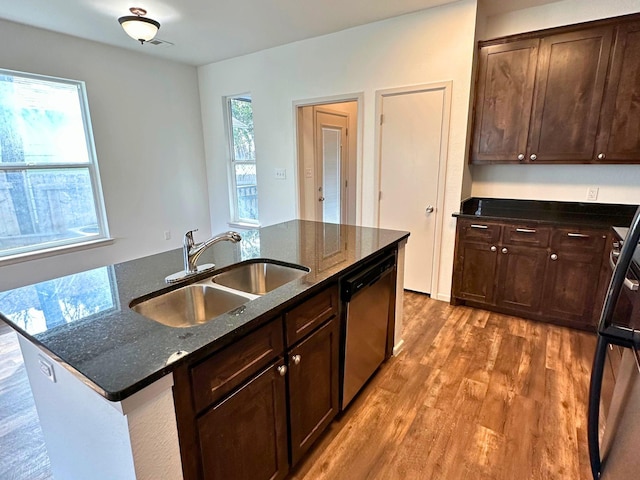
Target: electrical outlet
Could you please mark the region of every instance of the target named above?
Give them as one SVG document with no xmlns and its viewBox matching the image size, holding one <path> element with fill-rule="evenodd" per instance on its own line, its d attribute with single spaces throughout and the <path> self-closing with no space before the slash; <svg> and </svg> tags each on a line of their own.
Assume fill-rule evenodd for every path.
<svg viewBox="0 0 640 480">
<path fill-rule="evenodd" d="M 275 178 L 278 179 L 286 179 L 286 169 L 282 168 L 276 168 L 275 171 Z"/>
<path fill-rule="evenodd" d="M 42 356 L 38 354 L 38 365 L 40 370 L 42 374 L 46 376 L 51 382 L 56 383 L 55 374 L 53 364 L 46 359 Z"/>
<path fill-rule="evenodd" d="M 305 171 L 305 178 L 312 178 L 313 176 L 312 168 L 306 168 Z"/>
<path fill-rule="evenodd" d="M 598 197 L 599 187 L 594 186 L 590 186 L 587 191 L 587 200 L 590 201 L 596 201 Z"/>
<path fill-rule="evenodd" d="M 171 231 L 169 230 L 165 231 L 164 232 L 164 239 L 166 240 L 170 240 L 171 238 Z"/>
</svg>

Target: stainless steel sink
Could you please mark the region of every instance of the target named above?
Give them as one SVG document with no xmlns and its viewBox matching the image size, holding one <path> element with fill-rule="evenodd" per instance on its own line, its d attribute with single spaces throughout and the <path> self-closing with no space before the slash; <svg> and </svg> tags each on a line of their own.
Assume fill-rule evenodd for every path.
<svg viewBox="0 0 640 480">
<path fill-rule="evenodd" d="M 171 327 L 188 327 L 205 323 L 224 313 L 228 312 L 242 306 L 250 300 L 250 296 L 245 296 L 217 288 L 212 285 L 197 283 L 176 289 L 140 302 L 131 301 L 130 308 L 148 318 Z"/>
<path fill-rule="evenodd" d="M 306 275 L 310 271 L 306 267 L 290 264 L 286 265 L 263 261 L 245 263 L 237 266 L 228 271 L 216 275 L 211 279 L 214 283 L 228 287 L 237 290 L 257 295 L 263 295 L 283 285 Z"/>
</svg>

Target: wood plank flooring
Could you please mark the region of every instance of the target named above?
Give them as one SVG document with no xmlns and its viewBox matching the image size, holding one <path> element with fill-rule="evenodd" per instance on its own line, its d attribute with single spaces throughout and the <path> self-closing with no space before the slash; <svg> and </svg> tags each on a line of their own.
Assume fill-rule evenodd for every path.
<svg viewBox="0 0 640 480">
<path fill-rule="evenodd" d="M 411 480 L 463 479 L 486 480 L 573 480 L 590 478 L 586 437 L 586 409 L 589 377 L 596 336 L 590 334 L 465 307 L 453 307 L 416 293 L 405 292 L 405 349 L 386 363 L 341 418 L 334 423 L 290 478 L 298 480 L 396 479 Z"/>
<path fill-rule="evenodd" d="M 586 438 L 586 407 L 588 386 L 595 336 L 576 331 L 465 307 L 454 307 L 419 294 L 405 292 L 405 351 L 386 362 L 345 413 L 335 421 L 290 477 L 296 480 L 414 480 L 460 479 L 487 480 L 589 480 L 588 456 Z M 0 333 L 0 478 L 18 480 L 51 478 L 33 404 L 26 398 L 30 392 L 13 332 L 4 335 Z"/>
</svg>

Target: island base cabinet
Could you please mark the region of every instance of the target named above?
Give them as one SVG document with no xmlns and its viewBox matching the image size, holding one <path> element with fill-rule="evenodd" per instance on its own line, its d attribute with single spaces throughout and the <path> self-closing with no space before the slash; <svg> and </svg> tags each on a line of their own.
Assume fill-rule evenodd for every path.
<svg viewBox="0 0 640 480">
<path fill-rule="evenodd" d="M 291 462 L 294 466 L 329 424 L 338 412 L 339 334 L 339 322 L 334 318 L 289 351 L 289 384 L 291 439 Z"/>
<path fill-rule="evenodd" d="M 277 369 L 285 364 L 281 361 L 272 364 L 238 390 L 212 408 L 198 419 L 197 425 L 202 456 L 202 477 L 206 480 L 274 480 L 284 478 L 288 471 L 285 383 L 285 378 Z"/>
</svg>

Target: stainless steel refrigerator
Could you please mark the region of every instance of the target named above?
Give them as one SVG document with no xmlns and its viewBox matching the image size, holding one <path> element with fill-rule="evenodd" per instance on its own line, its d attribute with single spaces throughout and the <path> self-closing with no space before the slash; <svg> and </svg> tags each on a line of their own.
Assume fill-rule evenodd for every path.
<svg viewBox="0 0 640 480">
<path fill-rule="evenodd" d="M 640 262 L 640 208 L 638 208 L 629 228 L 623 231 L 624 239 L 621 245 L 614 245 L 610 257 L 613 272 L 598 326 L 598 337 L 590 383 L 588 421 L 588 437 L 591 468 L 594 480 L 622 480 L 640 478 L 640 293 L 638 289 L 638 271 L 637 266 Z M 599 427 L 603 375 L 607 360 L 607 349 L 611 346 L 623 347 L 622 359 L 618 371 L 601 442 Z"/>
</svg>

